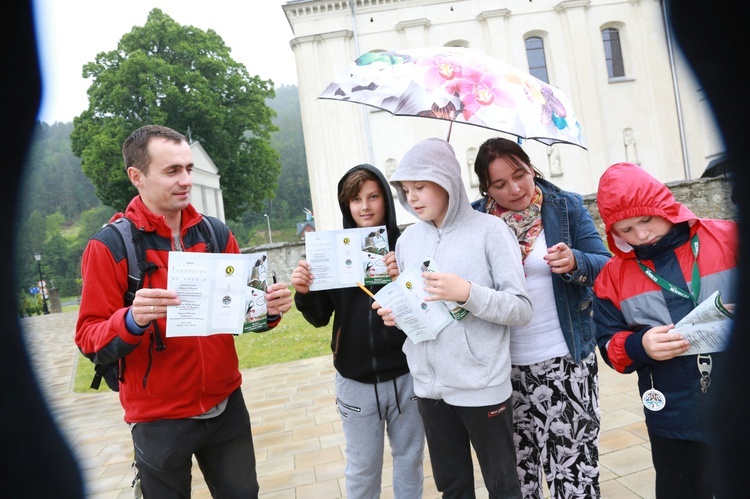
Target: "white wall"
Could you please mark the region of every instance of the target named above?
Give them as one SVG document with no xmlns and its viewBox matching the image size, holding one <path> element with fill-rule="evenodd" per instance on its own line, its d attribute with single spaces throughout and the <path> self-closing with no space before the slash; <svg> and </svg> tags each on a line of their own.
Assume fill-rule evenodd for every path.
<svg viewBox="0 0 750 499">
<path fill-rule="evenodd" d="M 220 176 L 218 173 L 218 169 L 199 142 L 190 143 L 191 150 L 193 154 L 194 167 L 192 172 L 193 186 L 190 195 L 190 202 L 201 213 L 219 218 L 220 220 L 225 221 L 223 197 L 220 185 Z"/>
<path fill-rule="evenodd" d="M 299 92 L 313 204 L 318 231 L 339 228 L 341 219 L 335 191 L 339 178 L 350 167 L 367 161 L 384 171 L 417 142 L 430 136 L 447 137 L 449 122 L 395 116 L 356 104 L 316 99 L 329 83 L 357 56 L 371 50 L 393 50 L 443 45 L 463 39 L 470 47 L 528 71 L 524 37 L 531 35 L 543 37 L 550 83 L 566 93 L 582 125 L 589 151 L 567 145 L 557 145 L 562 176 L 551 176 L 547 146 L 531 141 L 523 144 L 536 167 L 561 188 L 587 194 L 595 192 L 601 173 L 611 164 L 626 160 L 625 131 L 636 142 L 631 148 L 640 164 L 663 182 L 699 177 L 708 161 L 724 149 L 706 102 L 701 100 L 698 86 L 676 48 L 674 73 L 672 67 L 660 0 L 543 0 L 525 1 L 469 0 L 354 0 L 354 20 L 349 2 L 337 0 L 312 0 L 288 3 L 283 6 L 295 36 L 291 43 L 296 58 Z M 471 200 L 479 194 L 471 184 L 472 171 L 466 160 L 468 151 L 498 133 L 456 123 L 450 140 L 464 169 L 462 177 Z M 617 27 L 620 32 L 626 77 L 613 82 L 608 79 L 601 33 L 604 27 Z M 414 219 L 398 206 L 398 223 L 409 223 Z M 678 83 L 682 122 L 679 118 L 673 73 Z"/>
</svg>

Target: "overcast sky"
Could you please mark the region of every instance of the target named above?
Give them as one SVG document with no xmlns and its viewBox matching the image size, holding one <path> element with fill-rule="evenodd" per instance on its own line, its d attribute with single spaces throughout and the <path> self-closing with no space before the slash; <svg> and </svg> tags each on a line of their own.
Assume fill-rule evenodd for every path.
<svg viewBox="0 0 750 499">
<path fill-rule="evenodd" d="M 68 122 L 88 107 L 88 100 L 86 92 L 91 82 L 82 77 L 82 65 L 94 61 L 97 53 L 115 50 L 122 36 L 131 31 L 134 26 L 143 26 L 151 9 L 159 8 L 181 25 L 191 25 L 203 30 L 214 29 L 230 49 L 233 59 L 245 65 L 250 74 L 273 80 L 276 86 L 297 83 L 293 53 L 289 45 L 293 35 L 281 6 L 285 0 L 64 0 L 34 0 L 37 35 L 44 88 L 39 120 L 52 124 L 56 121 Z"/>
</svg>

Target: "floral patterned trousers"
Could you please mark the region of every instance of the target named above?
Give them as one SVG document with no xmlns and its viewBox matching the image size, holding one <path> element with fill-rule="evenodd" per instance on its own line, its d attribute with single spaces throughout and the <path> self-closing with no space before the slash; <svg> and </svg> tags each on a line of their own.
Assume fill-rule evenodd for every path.
<svg viewBox="0 0 750 499">
<path fill-rule="evenodd" d="M 519 480 L 524 498 L 542 499 L 544 495 L 543 486 L 543 472 L 546 477 L 551 498 L 600 498 L 598 455 L 600 423 L 598 369 L 596 354 L 592 354 L 578 365 L 574 364 L 570 355 L 555 358 L 527 366 L 512 366 L 514 436 Z"/>
</svg>

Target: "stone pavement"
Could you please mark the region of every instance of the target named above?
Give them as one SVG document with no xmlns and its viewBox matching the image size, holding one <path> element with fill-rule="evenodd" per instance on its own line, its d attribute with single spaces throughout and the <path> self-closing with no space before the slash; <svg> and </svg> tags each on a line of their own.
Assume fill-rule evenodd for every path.
<svg viewBox="0 0 750 499">
<path fill-rule="evenodd" d="M 261 495 L 263 499 L 321 498 L 345 498 L 344 473 L 345 457 L 344 440 L 335 404 L 333 370 L 330 355 L 316 358 L 244 370 L 243 392 L 251 414 Z M 54 417 L 70 444 L 82 470 L 89 499 L 118 499 L 132 497 L 132 444 L 117 394 L 104 389 L 95 394 L 75 394 L 72 389 L 77 351 L 73 341 L 76 311 L 21 319 L 27 344 Z M 654 475 L 641 403 L 637 392 L 635 376 L 620 375 L 601 362 L 600 377 L 602 428 L 600 443 L 601 490 L 603 499 L 653 498 Z M 211 498 L 198 468 L 194 465 L 193 498 Z M 392 498 L 391 480 L 392 466 L 390 455 L 385 456 L 382 498 Z M 439 498 L 432 479 L 428 456 L 426 456 L 424 498 Z M 477 489 L 477 498 L 487 498 L 486 490 L 482 487 Z M 475 467 L 476 484 L 482 484 L 480 471 Z"/>
</svg>

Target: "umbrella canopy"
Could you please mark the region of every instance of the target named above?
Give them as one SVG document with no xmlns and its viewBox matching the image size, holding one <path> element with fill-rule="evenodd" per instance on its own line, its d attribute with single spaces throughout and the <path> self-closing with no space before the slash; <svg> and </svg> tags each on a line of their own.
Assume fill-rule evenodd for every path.
<svg viewBox="0 0 750 499">
<path fill-rule="evenodd" d="M 732 171 L 730 160 L 726 154 L 723 154 L 710 161 L 701 176 L 703 178 L 717 177 L 721 175 L 729 175 Z"/>
<path fill-rule="evenodd" d="M 564 143 L 572 144 L 586 148 L 581 127 L 567 97 L 558 89 L 532 76 L 498 60 L 470 49 L 458 47 L 441 47 L 388 52 L 368 52 L 350 64 L 317 98 L 359 103 L 387 111 L 394 115 L 426 117 L 474 125 L 541 142 L 545 144 Z"/>
</svg>

